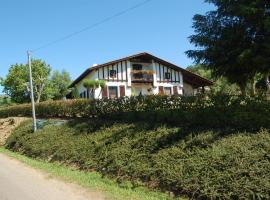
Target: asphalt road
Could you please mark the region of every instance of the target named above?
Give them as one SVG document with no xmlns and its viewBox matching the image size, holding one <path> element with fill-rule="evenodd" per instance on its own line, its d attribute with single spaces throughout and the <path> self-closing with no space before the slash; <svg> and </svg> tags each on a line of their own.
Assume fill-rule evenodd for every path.
<svg viewBox="0 0 270 200">
<path fill-rule="evenodd" d="M 69 183 L 53 178 L 49 177 L 47 174 L 35 169 L 29 167 L 23 164 L 18 161 L 0 153 L 0 200 L 102 200 L 103 198 L 100 193 L 92 192 L 87 191 L 80 187 L 74 184 Z"/>
</svg>

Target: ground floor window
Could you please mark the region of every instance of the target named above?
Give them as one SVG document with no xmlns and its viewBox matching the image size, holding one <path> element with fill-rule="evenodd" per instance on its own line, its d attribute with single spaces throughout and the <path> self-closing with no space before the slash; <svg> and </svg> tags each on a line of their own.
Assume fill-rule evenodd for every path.
<svg viewBox="0 0 270 200">
<path fill-rule="evenodd" d="M 172 94 L 171 87 L 164 87 L 164 94 L 167 95 L 171 95 Z"/>
<path fill-rule="evenodd" d="M 108 87 L 109 93 L 109 98 L 117 98 L 118 96 L 118 88 L 115 86 L 110 86 Z"/>
<path fill-rule="evenodd" d="M 80 94 L 80 98 L 87 98 L 87 92 L 85 91 L 81 93 Z"/>
</svg>

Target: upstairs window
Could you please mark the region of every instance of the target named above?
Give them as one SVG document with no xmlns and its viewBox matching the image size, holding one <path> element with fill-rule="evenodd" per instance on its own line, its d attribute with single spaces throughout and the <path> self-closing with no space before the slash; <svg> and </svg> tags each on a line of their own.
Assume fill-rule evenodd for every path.
<svg viewBox="0 0 270 200">
<path fill-rule="evenodd" d="M 165 75 L 165 79 L 171 79 L 171 74 L 168 72 L 166 72 Z"/>
<path fill-rule="evenodd" d="M 116 78 L 116 72 L 117 74 L 116 70 L 110 70 L 110 78 Z"/>
<path fill-rule="evenodd" d="M 138 64 L 133 64 L 133 70 L 142 70 L 142 65 Z"/>
</svg>

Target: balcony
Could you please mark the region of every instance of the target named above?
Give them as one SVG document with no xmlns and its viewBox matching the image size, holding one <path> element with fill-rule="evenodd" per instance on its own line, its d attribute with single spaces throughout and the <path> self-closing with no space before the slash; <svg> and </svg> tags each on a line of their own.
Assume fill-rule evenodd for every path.
<svg viewBox="0 0 270 200">
<path fill-rule="evenodd" d="M 154 71 L 150 70 L 132 70 L 131 73 L 131 79 L 132 83 L 153 83 L 153 77 Z"/>
</svg>

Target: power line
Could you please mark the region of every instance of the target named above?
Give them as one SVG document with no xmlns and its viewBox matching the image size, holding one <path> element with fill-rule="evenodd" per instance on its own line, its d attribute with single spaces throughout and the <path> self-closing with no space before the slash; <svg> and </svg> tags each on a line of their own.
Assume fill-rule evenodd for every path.
<svg viewBox="0 0 270 200">
<path fill-rule="evenodd" d="M 96 27 L 109 21 L 110 21 L 115 18 L 123 15 L 131 11 L 143 6 L 153 0 L 146 0 L 144 1 L 139 3 L 134 5 L 134 6 L 128 8 L 119 12 L 100 21 L 86 27 L 85 27 L 82 29 L 69 34 L 63 37 L 48 43 L 41 46 L 37 48 L 32 50 L 31 52 L 35 52 L 42 49 L 57 43 L 68 39 L 88 30 Z"/>
</svg>

